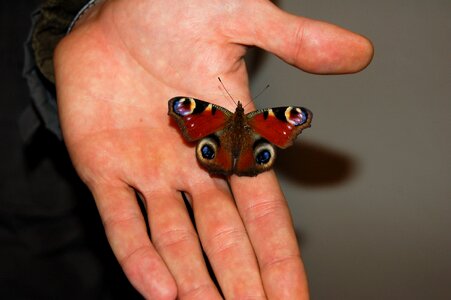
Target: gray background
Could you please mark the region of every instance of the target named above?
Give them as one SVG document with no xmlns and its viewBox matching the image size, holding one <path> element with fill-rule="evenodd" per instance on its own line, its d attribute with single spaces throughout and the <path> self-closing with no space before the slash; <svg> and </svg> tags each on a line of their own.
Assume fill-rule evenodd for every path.
<svg viewBox="0 0 451 300">
<path fill-rule="evenodd" d="M 309 277 L 312 299 L 451 299 L 451 87 L 451 32 L 450 28 L 451 2 L 447 0 L 411 1 L 304 0 L 300 1 L 278 1 L 279 6 L 292 13 L 331 22 L 370 37 L 375 47 L 375 54 L 372 64 L 361 73 L 342 76 L 320 76 L 303 73 L 270 55 L 264 56 L 252 78 L 252 90 L 256 93 L 269 83 L 272 87 L 258 98 L 257 105 L 263 107 L 285 104 L 303 105 L 314 112 L 313 127 L 305 131 L 294 147 L 280 153 L 277 170 L 292 211 Z"/>
</svg>

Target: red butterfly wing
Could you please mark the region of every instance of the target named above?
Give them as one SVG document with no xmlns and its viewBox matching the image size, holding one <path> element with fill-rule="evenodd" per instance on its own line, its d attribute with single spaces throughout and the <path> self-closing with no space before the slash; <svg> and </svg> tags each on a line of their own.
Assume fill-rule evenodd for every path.
<svg viewBox="0 0 451 300">
<path fill-rule="evenodd" d="M 310 127 L 313 114 L 308 109 L 301 107 L 278 107 L 276 108 L 257 110 L 246 115 L 248 124 L 252 127 L 255 132 L 273 144 L 281 148 L 285 148 L 291 145 L 297 136 L 301 133 L 303 129 Z"/>
<path fill-rule="evenodd" d="M 220 146 L 224 143 L 223 139 L 221 143 L 221 136 L 219 137 L 215 135 L 210 135 L 210 136 L 201 140 L 198 144 L 196 148 L 196 156 L 199 163 L 208 170 L 211 174 L 217 174 L 230 175 L 233 171 L 233 158 L 229 148 Z"/>
<path fill-rule="evenodd" d="M 234 171 L 237 175 L 242 176 L 254 176 L 263 171 L 263 169 L 259 169 L 259 165 L 256 164 L 253 150 L 250 146 L 241 152 L 239 157 L 237 159 Z"/>
<path fill-rule="evenodd" d="M 168 101 L 168 114 L 174 118 L 187 141 L 194 141 L 207 136 L 223 128 L 232 113 L 224 108 L 210 103 L 189 97 L 175 97 Z"/>
</svg>

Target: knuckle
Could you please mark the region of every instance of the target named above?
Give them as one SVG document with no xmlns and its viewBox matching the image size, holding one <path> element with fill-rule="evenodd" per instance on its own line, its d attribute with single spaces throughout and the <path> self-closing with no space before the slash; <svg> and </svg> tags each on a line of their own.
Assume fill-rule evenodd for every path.
<svg viewBox="0 0 451 300">
<path fill-rule="evenodd" d="M 142 214 L 138 213 L 126 213 L 128 214 L 121 213 L 123 214 L 112 215 L 111 216 L 102 218 L 102 223 L 106 232 L 114 232 L 119 228 L 126 228 L 137 221 L 141 221 L 143 218 Z"/>
<path fill-rule="evenodd" d="M 252 223 L 266 222 L 269 217 L 277 216 L 285 210 L 286 206 L 284 202 L 277 199 L 272 199 L 270 200 L 263 201 L 252 205 L 246 208 L 244 212 L 244 216 L 245 222 L 249 224 Z"/>
<path fill-rule="evenodd" d="M 139 259 L 146 256 L 150 250 L 148 245 L 143 245 L 134 249 L 130 252 L 120 257 L 117 257 L 119 264 L 124 268 L 130 265 L 134 265 L 136 261 L 137 261 L 141 260 Z"/>
<path fill-rule="evenodd" d="M 205 283 L 185 290 L 181 290 L 178 295 L 180 299 L 210 299 L 208 298 L 212 296 L 211 295 L 216 293 L 216 288 L 213 284 L 207 283 Z"/>
<path fill-rule="evenodd" d="M 262 273 L 267 272 L 275 268 L 284 269 L 283 266 L 286 265 L 290 265 L 296 263 L 301 260 L 300 255 L 300 254 L 293 253 L 293 254 L 276 255 L 272 256 L 269 257 L 261 261 L 261 267 Z"/>
<path fill-rule="evenodd" d="M 218 230 L 213 236 L 204 243 L 204 246 L 206 254 L 211 257 L 218 255 L 236 246 L 240 245 L 243 240 L 247 238 L 246 233 L 242 230 L 238 228 L 226 228 Z"/>
<path fill-rule="evenodd" d="M 189 243 L 193 243 L 191 242 L 197 241 L 197 234 L 193 231 L 189 229 L 179 228 L 174 228 L 158 233 L 153 236 L 153 242 L 156 248 L 160 250 L 178 246 L 182 244 Z"/>
</svg>

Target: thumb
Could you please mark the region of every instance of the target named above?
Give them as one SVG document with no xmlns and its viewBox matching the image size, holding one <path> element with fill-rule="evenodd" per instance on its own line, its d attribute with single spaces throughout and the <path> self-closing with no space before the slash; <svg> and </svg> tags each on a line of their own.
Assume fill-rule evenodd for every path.
<svg viewBox="0 0 451 300">
<path fill-rule="evenodd" d="M 235 31 L 239 40 L 238 43 L 257 46 L 276 55 L 286 62 L 307 72 L 322 74 L 354 73 L 360 71 L 370 63 L 373 55 L 373 47 L 370 41 L 362 36 L 347 30 L 331 24 L 289 14 L 281 10 L 269 1 L 254 1 L 241 11 L 247 16 L 240 15 L 240 19 L 246 21 L 239 29 Z"/>
</svg>

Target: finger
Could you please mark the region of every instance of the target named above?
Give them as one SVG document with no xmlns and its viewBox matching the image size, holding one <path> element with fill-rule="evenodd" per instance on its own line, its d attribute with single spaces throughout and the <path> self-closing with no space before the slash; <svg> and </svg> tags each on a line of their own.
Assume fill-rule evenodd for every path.
<svg viewBox="0 0 451 300">
<path fill-rule="evenodd" d="M 179 299 L 222 299 L 208 272 L 197 235 L 189 216 L 180 192 L 175 191 L 166 193 L 144 193 L 148 207 L 149 223 L 151 231 L 152 241 L 174 277 L 177 284 Z"/>
<path fill-rule="evenodd" d="M 308 291 L 307 282 L 293 226 L 287 204 L 281 191 L 273 171 L 264 173 L 256 177 L 231 177 L 230 182 L 233 193 L 235 197 L 238 209 L 242 217 L 257 257 L 265 290 L 269 299 L 308 299 Z"/>
<path fill-rule="evenodd" d="M 307 72 L 324 74 L 339 73 L 353 73 L 365 68 L 371 61 L 373 54 L 373 48 L 371 42 L 362 36 L 328 23 L 292 15 L 281 10 L 269 1 L 254 1 L 250 7 L 241 10 L 247 16 L 240 15 L 241 21 L 237 19 L 237 24 L 243 25 L 236 31 L 237 36 L 242 38 L 238 42 L 242 44 L 249 44 L 258 46 L 278 56 L 285 61 Z"/>
<path fill-rule="evenodd" d="M 125 185 L 113 186 L 108 186 L 102 185 L 93 189 L 93 193 L 104 225 L 107 237 L 115 255 L 127 277 L 135 288 L 146 298 L 155 299 L 174 299 L 177 293 L 177 289 L 173 278 L 163 261 L 153 247 L 148 236 L 145 223 L 135 196 L 134 190 Z"/>
<path fill-rule="evenodd" d="M 212 182 L 195 191 L 191 191 L 192 197 L 193 209 L 198 231 L 204 249 L 213 269 L 223 293 L 226 299 L 265 299 L 265 297 L 257 262 L 251 245 L 241 219 L 238 213 L 226 182 L 221 179 L 212 179 Z"/>
</svg>

